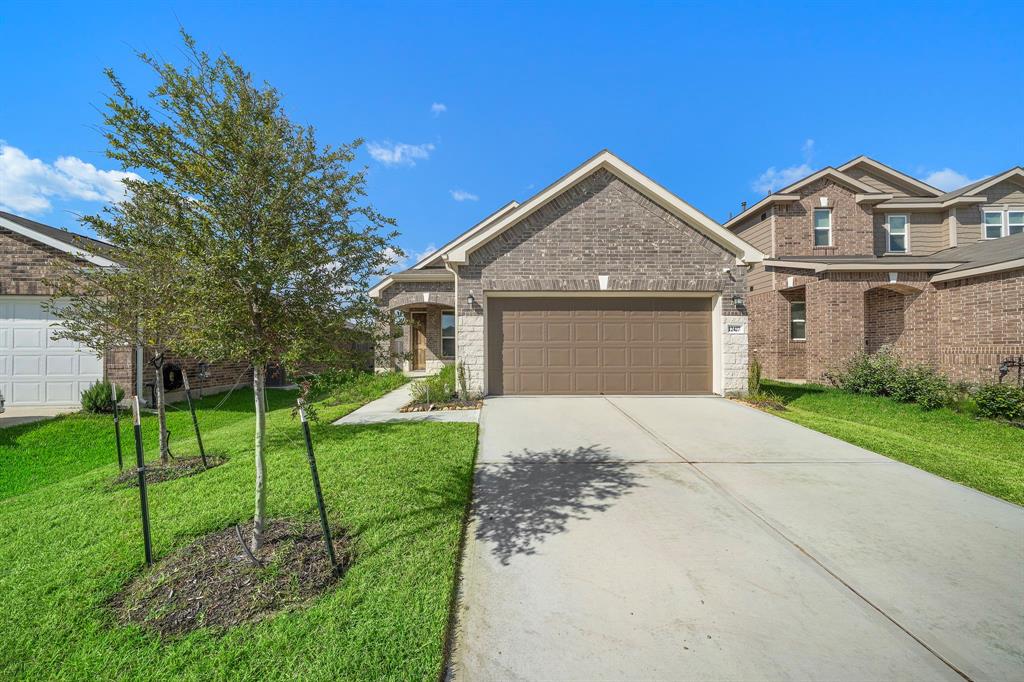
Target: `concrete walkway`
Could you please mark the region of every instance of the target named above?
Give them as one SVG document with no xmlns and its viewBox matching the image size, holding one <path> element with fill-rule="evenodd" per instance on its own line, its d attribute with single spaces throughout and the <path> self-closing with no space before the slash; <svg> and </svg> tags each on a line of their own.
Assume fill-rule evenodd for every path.
<svg viewBox="0 0 1024 682">
<path fill-rule="evenodd" d="M 412 381 L 363 406 L 336 421 L 333 425 L 365 424 L 407 421 L 462 422 L 478 422 L 481 410 L 443 410 L 427 412 L 409 412 L 405 413 L 398 411 L 412 400 L 411 391 Z"/>
<path fill-rule="evenodd" d="M 3 413 L 0 413 L 0 428 L 46 420 L 62 414 L 77 412 L 80 408 L 76 406 L 53 407 L 49 406 L 8 406 Z"/>
<path fill-rule="evenodd" d="M 483 411 L 473 510 L 465 554 L 451 673 L 456 680 L 847 680 L 1024 680 L 1024 509 L 736 403 L 717 398 L 488 398 Z"/>
</svg>

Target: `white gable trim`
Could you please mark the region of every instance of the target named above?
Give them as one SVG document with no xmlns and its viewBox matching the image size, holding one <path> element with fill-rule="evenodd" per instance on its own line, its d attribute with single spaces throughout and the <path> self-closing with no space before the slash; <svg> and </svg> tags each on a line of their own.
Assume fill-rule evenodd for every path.
<svg viewBox="0 0 1024 682">
<path fill-rule="evenodd" d="M 866 166 L 874 170 L 902 181 L 932 196 L 941 196 L 943 192 L 921 181 L 884 164 L 880 163 L 869 157 L 862 155 L 838 167 L 838 171 L 846 171 L 851 168 L 860 165 Z"/>
<path fill-rule="evenodd" d="M 448 252 L 447 259 L 450 263 L 465 264 L 470 254 L 509 228 L 545 205 L 566 190 L 593 173 L 601 169 L 607 170 L 725 248 L 745 262 L 760 262 L 764 257 L 762 253 L 696 209 L 608 151 L 604 150 L 474 236 L 459 244 Z"/>
<path fill-rule="evenodd" d="M 422 268 L 426 265 L 442 257 L 450 250 L 462 242 L 478 233 L 496 220 L 507 214 L 519 206 L 519 202 L 511 201 L 488 216 L 471 228 L 443 246 L 431 254 L 425 257 L 415 264 L 411 269 L 417 270 Z"/>
<path fill-rule="evenodd" d="M 1003 181 L 1016 176 L 1021 179 L 1024 179 L 1024 168 L 1020 167 L 1016 167 L 1001 174 L 993 177 L 983 184 L 978 186 L 960 196 L 973 196 Z"/>
<path fill-rule="evenodd" d="M 102 267 L 116 266 L 115 262 L 61 241 L 31 229 L 13 221 L 0 217 L 0 226 L 13 232 L 29 238 L 78 258 Z"/>
</svg>

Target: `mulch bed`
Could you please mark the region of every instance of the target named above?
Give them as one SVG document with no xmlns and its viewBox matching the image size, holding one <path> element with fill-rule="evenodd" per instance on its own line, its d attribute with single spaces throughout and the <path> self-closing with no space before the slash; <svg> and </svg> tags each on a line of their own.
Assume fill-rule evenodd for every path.
<svg viewBox="0 0 1024 682">
<path fill-rule="evenodd" d="M 164 637 L 182 635 L 202 627 L 222 631 L 241 624 L 254 622 L 310 601 L 336 583 L 351 562 L 351 540 L 345 533 L 332 527 L 335 551 L 341 570 L 335 573 L 328 561 L 319 522 L 276 519 L 268 523 L 264 544 L 258 555 L 263 567 L 254 566 L 240 544 L 233 526 L 206 536 L 166 557 L 125 587 L 109 603 L 120 623 L 140 625 Z M 243 530 L 243 537 L 249 542 L 250 530 Z"/>
<path fill-rule="evenodd" d="M 419 412 L 434 411 L 457 410 L 471 410 L 480 409 L 482 405 L 482 401 L 476 400 L 468 401 L 454 401 L 445 403 L 413 404 L 407 405 L 401 408 L 399 412 Z"/>
<path fill-rule="evenodd" d="M 207 465 L 204 469 L 201 457 L 175 457 L 166 465 L 159 462 L 146 464 L 146 485 L 191 476 L 216 467 L 227 462 L 227 458 L 215 455 L 206 455 Z M 138 487 L 137 467 L 123 469 L 111 484 L 112 488 L 123 488 Z"/>
</svg>

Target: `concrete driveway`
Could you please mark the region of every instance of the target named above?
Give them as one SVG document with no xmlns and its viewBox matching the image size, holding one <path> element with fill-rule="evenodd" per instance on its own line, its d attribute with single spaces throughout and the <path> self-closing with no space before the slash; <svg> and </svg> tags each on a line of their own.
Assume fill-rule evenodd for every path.
<svg viewBox="0 0 1024 682">
<path fill-rule="evenodd" d="M 488 399 L 483 410 L 473 514 L 467 540 L 451 672 L 457 680 L 803 680 L 1024 679 L 1024 509 L 725 399 L 642 397 L 505 398 Z"/>
</svg>

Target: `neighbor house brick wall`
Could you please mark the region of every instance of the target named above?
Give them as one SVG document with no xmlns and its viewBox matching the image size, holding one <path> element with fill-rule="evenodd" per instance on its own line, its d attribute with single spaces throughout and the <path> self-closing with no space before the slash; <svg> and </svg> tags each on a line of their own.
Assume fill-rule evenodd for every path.
<svg viewBox="0 0 1024 682">
<path fill-rule="evenodd" d="M 746 307 L 733 305 L 733 295 L 746 296 L 746 268 L 737 265 L 735 256 L 607 171 L 600 169 L 472 253 L 467 264 L 458 267 L 459 314 L 458 337 L 459 358 L 470 372 L 476 390 L 483 390 L 486 376 L 486 355 L 484 339 L 485 296 L 494 291 L 529 293 L 543 291 L 567 292 L 600 290 L 599 275 L 608 276 L 608 291 L 722 292 L 723 330 L 726 318 L 746 318 Z M 730 365 L 723 365 L 729 391 L 746 389 L 746 342 L 733 338 L 728 355 L 730 363 L 743 366 L 742 373 Z M 470 293 L 475 299 L 471 306 L 466 300 Z"/>
<path fill-rule="evenodd" d="M 855 191 L 828 178 L 823 178 L 799 189 L 800 200 L 790 203 L 780 203 L 775 208 L 775 253 L 779 256 L 793 255 L 844 256 L 870 255 L 875 251 L 874 218 L 870 206 L 857 205 L 855 198 Z M 820 197 L 827 198 L 827 207 L 832 209 L 832 247 L 815 247 L 813 239 L 813 210 L 821 207 Z"/>
<path fill-rule="evenodd" d="M 937 295 L 939 322 L 936 343 L 936 361 L 940 371 L 954 379 L 975 382 L 994 382 L 998 380 L 998 364 L 1008 357 L 1024 355 L 1024 268 L 966 279 L 941 282 L 934 285 Z"/>
<path fill-rule="evenodd" d="M 790 339 L 790 324 L 791 302 L 804 300 L 804 288 L 783 291 L 772 291 L 748 296 L 748 304 L 750 323 L 749 353 L 751 360 L 756 357 L 762 365 L 763 377 L 777 379 L 803 379 L 806 374 L 806 342 Z"/>
<path fill-rule="evenodd" d="M 56 276 L 59 272 L 59 263 L 68 260 L 68 255 L 64 252 L 4 228 L 0 227 L 0 291 L 0 295 L 51 296 L 54 291 L 43 283 L 44 279 Z"/>
</svg>

